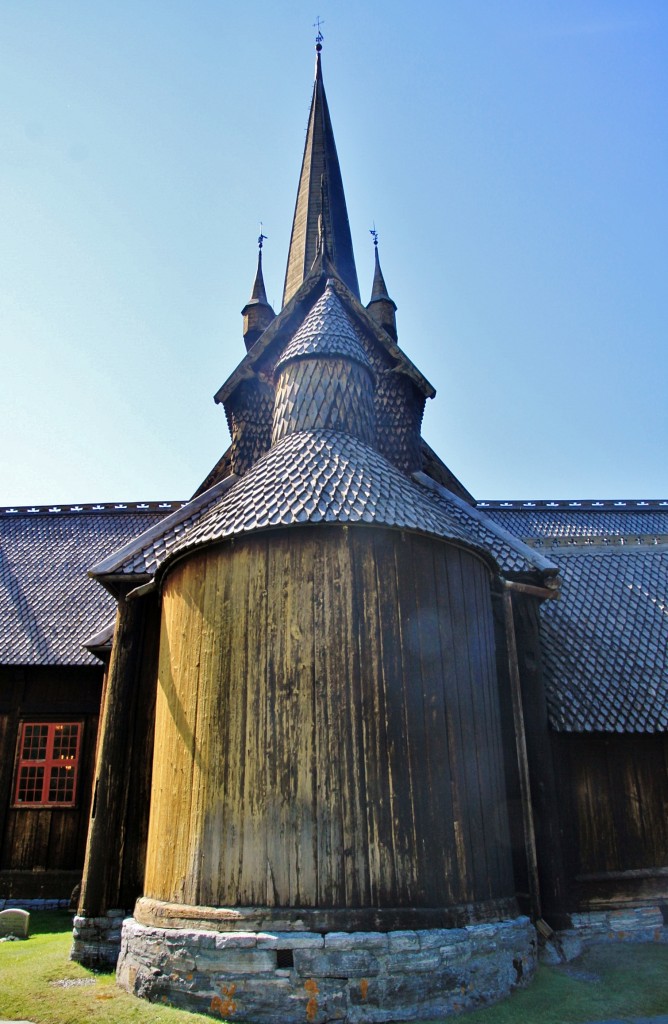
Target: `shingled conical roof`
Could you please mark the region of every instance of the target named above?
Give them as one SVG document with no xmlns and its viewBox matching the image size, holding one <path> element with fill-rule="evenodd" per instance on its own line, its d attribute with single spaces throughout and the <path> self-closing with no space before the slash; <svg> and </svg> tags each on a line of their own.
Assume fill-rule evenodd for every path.
<svg viewBox="0 0 668 1024">
<path fill-rule="evenodd" d="M 349 314 L 340 298 L 334 289 L 334 282 L 330 279 L 327 283 L 323 294 L 315 304 L 300 327 L 281 354 L 276 365 L 276 370 L 293 359 L 316 355 L 323 356 L 340 356 L 354 361 L 370 369 L 369 360 L 359 340 Z"/>
<path fill-rule="evenodd" d="M 283 298 L 284 306 L 300 287 L 313 264 L 321 238 L 326 246 L 326 253 L 335 271 L 359 300 L 359 290 L 342 179 L 323 82 L 320 50 L 317 49 L 316 73 L 288 257 Z"/>
<path fill-rule="evenodd" d="M 391 298 L 388 293 L 383 274 L 381 269 L 377 243 L 374 248 L 375 258 L 375 264 L 374 275 L 371 298 L 369 304 L 379 301 L 383 301 L 391 303 L 395 310 L 396 305 Z"/>
<path fill-rule="evenodd" d="M 250 298 L 242 310 L 242 315 L 244 319 L 244 339 L 247 349 L 250 350 L 260 336 L 276 316 L 268 301 L 262 271 L 262 242 L 265 236 L 261 234 L 259 240 L 259 247 L 257 269 Z"/>
<path fill-rule="evenodd" d="M 257 269 L 249 302 L 269 306 L 263 277 L 262 266 L 262 249 L 260 248 L 258 254 L 258 260 Z"/>
</svg>

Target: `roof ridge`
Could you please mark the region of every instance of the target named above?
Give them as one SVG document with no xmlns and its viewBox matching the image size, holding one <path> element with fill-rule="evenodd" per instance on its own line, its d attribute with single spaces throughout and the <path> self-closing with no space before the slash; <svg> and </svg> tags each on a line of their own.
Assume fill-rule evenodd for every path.
<svg viewBox="0 0 668 1024">
<path fill-rule="evenodd" d="M 476 503 L 478 508 L 506 509 L 564 511 L 576 509 L 602 509 L 619 511 L 630 510 L 664 508 L 668 510 L 668 499 L 591 499 L 536 499 L 532 500 L 504 499 L 480 500 Z"/>
<path fill-rule="evenodd" d="M 187 503 L 184 499 L 174 501 L 131 502 L 79 503 L 58 503 L 27 506 L 17 506 L 13 505 L 0 507 L 0 516 L 31 515 L 62 515 L 88 513 L 149 513 L 175 511 Z"/>
</svg>

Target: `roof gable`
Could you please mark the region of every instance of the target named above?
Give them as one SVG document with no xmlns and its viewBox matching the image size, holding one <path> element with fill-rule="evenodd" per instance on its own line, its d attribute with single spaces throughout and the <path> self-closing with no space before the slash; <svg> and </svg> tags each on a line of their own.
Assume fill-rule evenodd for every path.
<svg viewBox="0 0 668 1024">
<path fill-rule="evenodd" d="M 323 293 L 328 282 L 339 298 L 347 314 L 374 344 L 378 345 L 394 364 L 395 371 L 409 377 L 421 393 L 430 398 L 435 396 L 435 389 L 383 328 L 379 326 L 336 273 L 335 268 L 321 255 L 301 287 L 255 343 L 214 397 L 216 402 L 225 403 L 243 381 L 254 377 L 260 365 L 269 358 L 270 350 L 275 349 L 275 358 L 279 359 L 282 346 L 287 346 L 298 331 Z"/>
</svg>

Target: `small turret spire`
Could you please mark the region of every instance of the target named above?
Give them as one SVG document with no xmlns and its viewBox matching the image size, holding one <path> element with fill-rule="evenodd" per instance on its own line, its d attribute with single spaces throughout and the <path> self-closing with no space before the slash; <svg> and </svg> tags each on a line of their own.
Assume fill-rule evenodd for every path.
<svg viewBox="0 0 668 1024">
<path fill-rule="evenodd" d="M 322 23 L 318 18 L 317 23 L 315 80 L 292 229 L 286 272 L 283 300 L 284 306 L 300 287 L 318 254 L 321 236 L 326 240 L 326 253 L 334 271 L 359 299 L 359 290 L 342 179 L 322 76 L 321 56 L 323 36 L 320 27 Z"/>
<path fill-rule="evenodd" d="M 380 265 L 378 247 L 378 233 L 374 226 L 370 231 L 373 239 L 375 258 L 375 266 L 371 298 L 367 306 L 368 313 L 397 341 L 397 332 L 395 312 L 397 307 L 389 295 L 387 289 Z"/>
<path fill-rule="evenodd" d="M 269 305 L 267 299 L 262 270 L 262 255 L 263 243 L 268 237 L 263 232 L 261 223 L 261 230 L 258 239 L 258 261 L 256 274 L 249 302 L 256 302 L 265 305 Z"/>
<path fill-rule="evenodd" d="M 243 322 L 243 337 L 248 351 L 275 317 L 275 313 L 268 301 L 263 277 L 262 264 L 262 258 L 263 242 L 268 238 L 263 232 L 263 227 L 261 222 L 258 240 L 258 260 L 256 273 L 249 301 L 242 310 Z"/>
</svg>

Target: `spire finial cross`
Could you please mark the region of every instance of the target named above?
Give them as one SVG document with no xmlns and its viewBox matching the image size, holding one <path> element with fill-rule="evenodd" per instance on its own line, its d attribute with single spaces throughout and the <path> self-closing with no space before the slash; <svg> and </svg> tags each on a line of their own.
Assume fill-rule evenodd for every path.
<svg viewBox="0 0 668 1024">
<path fill-rule="evenodd" d="M 325 22 L 321 20 L 320 16 L 318 16 L 313 24 L 313 27 L 316 27 L 317 31 L 316 40 L 316 49 L 319 53 L 322 49 L 322 44 L 324 37 L 321 31 L 321 27 Z"/>
</svg>

